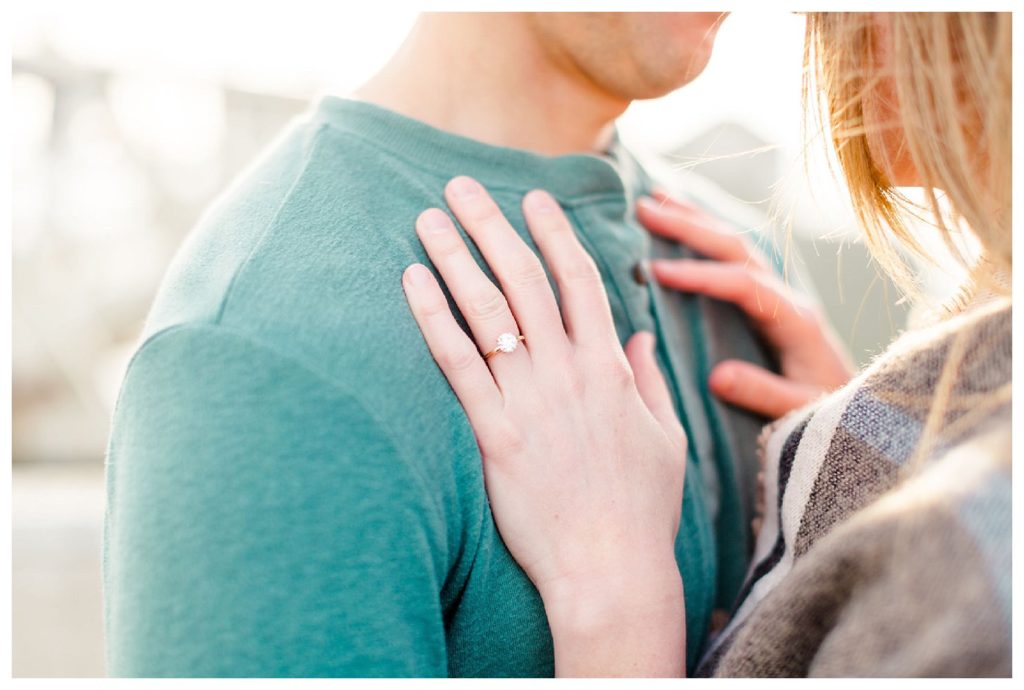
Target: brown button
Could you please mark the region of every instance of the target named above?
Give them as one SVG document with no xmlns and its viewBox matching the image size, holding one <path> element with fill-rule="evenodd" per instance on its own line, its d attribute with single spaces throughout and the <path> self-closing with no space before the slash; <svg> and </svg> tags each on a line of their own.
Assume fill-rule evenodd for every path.
<svg viewBox="0 0 1024 690">
<path fill-rule="evenodd" d="M 648 284 L 649 280 L 646 264 L 644 261 L 638 261 L 633 268 L 632 273 L 634 281 L 639 285 L 644 285 Z"/>
</svg>

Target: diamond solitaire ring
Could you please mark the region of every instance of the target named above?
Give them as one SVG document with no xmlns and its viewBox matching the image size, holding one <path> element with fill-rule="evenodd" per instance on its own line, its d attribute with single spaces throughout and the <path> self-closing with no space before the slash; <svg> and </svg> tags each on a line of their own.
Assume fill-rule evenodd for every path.
<svg viewBox="0 0 1024 690">
<path fill-rule="evenodd" d="M 517 349 L 520 341 L 525 341 L 525 336 L 519 335 L 518 336 L 512 333 L 502 333 L 497 337 L 496 346 L 494 349 L 484 355 L 484 359 L 486 360 L 499 353 L 510 353 Z"/>
</svg>

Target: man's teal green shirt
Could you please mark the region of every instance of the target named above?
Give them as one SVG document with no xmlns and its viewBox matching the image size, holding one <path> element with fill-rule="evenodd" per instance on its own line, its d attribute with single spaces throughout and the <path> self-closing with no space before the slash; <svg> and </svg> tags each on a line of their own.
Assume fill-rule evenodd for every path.
<svg viewBox="0 0 1024 690">
<path fill-rule="evenodd" d="M 300 119 L 225 193 L 190 234 L 166 275 L 123 383 L 115 411 L 107 461 L 108 504 L 104 542 L 104 590 L 109 673 L 121 676 L 544 676 L 554 673 L 551 639 L 539 595 L 504 547 L 490 514 L 474 432 L 409 313 L 401 285 L 401 273 L 411 262 L 429 262 L 414 232 L 414 220 L 424 208 L 443 205 L 443 186 L 454 175 L 471 175 L 484 184 L 529 243 L 519 205 L 525 191 L 544 187 L 560 201 L 602 274 L 621 340 L 641 329 L 657 334 L 659 358 L 691 442 L 677 557 L 685 585 L 689 663 L 693 663 L 706 637 L 711 610 L 730 606 L 747 564 L 758 420 L 718 405 L 706 390 L 708 367 L 728 355 L 763 363 L 764 355 L 739 313 L 723 304 L 663 290 L 645 279 L 642 258 L 685 255 L 686 249 L 648 235 L 634 220 L 633 201 L 653 183 L 619 144 L 609 154 L 548 157 L 464 139 L 367 103 L 325 97 Z"/>
</svg>

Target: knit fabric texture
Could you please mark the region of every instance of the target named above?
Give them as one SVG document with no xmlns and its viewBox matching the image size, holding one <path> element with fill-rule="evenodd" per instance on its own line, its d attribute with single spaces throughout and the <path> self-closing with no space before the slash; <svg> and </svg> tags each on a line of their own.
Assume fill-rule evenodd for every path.
<svg viewBox="0 0 1024 690">
<path fill-rule="evenodd" d="M 163 281 L 119 394 L 108 450 L 103 579 L 109 674 L 119 676 L 545 676 L 554 673 L 552 645 L 541 599 L 500 540 L 489 509 L 475 436 L 462 408 L 428 350 L 401 291 L 401 272 L 414 261 L 430 264 L 414 231 L 415 218 L 431 205 L 444 208 L 443 187 L 455 175 L 467 174 L 481 181 L 532 249 L 520 207 L 524 193 L 540 186 L 556 197 L 600 270 L 620 341 L 644 329 L 657 335 L 659 362 L 691 441 L 677 559 L 684 579 L 690 667 L 698 658 L 712 609 L 734 599 L 754 545 L 748 528 L 757 470 L 754 442 L 764 421 L 721 405 L 706 389 L 709 368 L 725 357 L 771 363 L 743 316 L 729 305 L 660 288 L 637 265 L 643 258 L 692 256 L 676 243 L 650 236 L 635 220 L 633 201 L 655 183 L 618 143 L 605 155 L 542 156 L 465 139 L 367 103 L 325 97 L 291 126 L 209 210 L 183 244 Z M 731 221 L 730 204 L 664 177 L 659 185 Z"/>
<path fill-rule="evenodd" d="M 796 411 L 771 426 L 764 436 L 765 513 L 752 564 L 730 623 L 713 640 L 697 674 L 724 676 L 1009 676 L 1011 669 L 1011 308 L 1008 300 L 998 299 L 926 329 L 907 333 L 853 383 L 808 409 Z"/>
</svg>

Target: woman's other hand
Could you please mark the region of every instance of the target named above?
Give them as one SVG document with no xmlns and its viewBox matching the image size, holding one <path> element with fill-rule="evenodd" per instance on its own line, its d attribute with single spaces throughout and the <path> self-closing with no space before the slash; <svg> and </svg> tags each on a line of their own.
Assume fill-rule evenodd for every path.
<svg viewBox="0 0 1024 690">
<path fill-rule="evenodd" d="M 637 205 L 638 219 L 651 231 L 688 246 L 707 259 L 654 260 L 651 271 L 662 285 L 686 292 L 698 293 L 734 304 L 747 314 L 779 358 L 781 375 L 740 360 L 724 360 L 710 371 L 709 387 L 720 399 L 772 418 L 777 418 L 848 382 L 853 374 L 852 362 L 824 317 L 810 299 L 791 288 L 773 271 L 765 257 L 745 239 L 697 207 L 659 194 L 654 198 L 642 198 Z"/>
<path fill-rule="evenodd" d="M 681 675 L 684 669 L 685 627 L 681 579 L 673 552 L 681 511 L 687 442 L 653 354 L 653 335 L 640 332 L 620 347 L 600 275 L 554 198 L 538 190 L 524 197 L 523 214 L 563 298 L 561 313 L 540 260 L 512 228 L 481 184 L 462 176 L 445 187 L 448 204 L 499 280 L 500 291 L 480 269 L 448 215 L 440 209 L 427 209 L 416 221 L 418 235 L 472 331 L 472 340 L 457 324 L 438 282 L 426 267 L 416 263 L 406 270 L 403 282 L 409 304 L 429 348 L 464 407 L 481 449 L 485 482 L 495 520 L 505 544 L 541 593 L 555 642 L 556 672 L 560 675 Z M 526 339 L 511 351 L 481 356 L 496 349 L 500 334 L 524 335 Z"/>
</svg>

